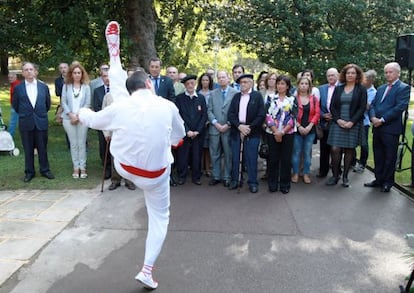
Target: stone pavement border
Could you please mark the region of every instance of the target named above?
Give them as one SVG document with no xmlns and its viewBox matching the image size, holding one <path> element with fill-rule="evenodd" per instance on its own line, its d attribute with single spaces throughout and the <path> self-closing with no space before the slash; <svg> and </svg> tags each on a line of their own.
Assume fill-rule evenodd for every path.
<svg viewBox="0 0 414 293">
<path fill-rule="evenodd" d="M 100 192 L 96 189 L 89 190 L 30 190 L 2 191 L 0 195 L 0 286 L 25 264 L 29 263 L 31 258 L 66 227 L 71 221 L 83 211 L 86 207 Z"/>
</svg>

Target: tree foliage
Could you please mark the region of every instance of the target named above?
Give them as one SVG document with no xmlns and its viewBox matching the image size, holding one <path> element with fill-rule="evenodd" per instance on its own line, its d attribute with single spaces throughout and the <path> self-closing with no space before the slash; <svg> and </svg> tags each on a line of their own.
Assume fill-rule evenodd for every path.
<svg viewBox="0 0 414 293">
<path fill-rule="evenodd" d="M 40 0 L 32 1 L 19 0 L 15 1 L 5 1 L 0 10 L 4 17 L 4 28 L 0 33 L 1 38 L 8 41 L 0 44 L 2 50 L 7 50 L 11 56 L 19 57 L 23 60 L 29 60 L 37 63 L 43 68 L 55 67 L 60 62 L 70 62 L 74 60 L 79 60 L 89 69 L 96 67 L 101 62 L 106 61 L 107 57 L 103 30 L 108 20 L 108 15 L 118 16 L 121 11 L 108 1 L 79 1 Z"/>
<path fill-rule="evenodd" d="M 340 68 L 346 63 L 355 62 L 363 68 L 381 69 L 384 63 L 393 59 L 396 39 L 398 35 L 411 32 L 413 28 L 413 2 L 405 0 L 319 0 L 227 0 L 223 1 L 191 0 L 116 0 L 112 1 L 72 0 L 65 1 L 53 0 L 1 0 L 0 5 L 0 17 L 3 21 L 0 30 L 0 56 L 10 55 L 38 63 L 44 68 L 54 67 L 61 61 L 79 60 L 89 70 L 95 69 L 100 63 L 107 61 L 107 54 L 104 32 L 107 21 L 115 19 L 121 23 L 121 47 L 124 64 L 147 66 L 146 60 L 154 55 L 158 55 L 166 65 L 174 65 L 190 73 L 196 73 L 213 66 L 215 57 L 212 47 L 212 39 L 216 33 L 222 40 L 222 48 L 217 56 L 219 68 L 229 69 L 233 63 L 239 62 L 250 65 L 251 70 L 258 70 L 255 56 L 239 59 L 245 49 L 256 54 L 263 63 L 293 75 L 304 68 L 313 68 L 322 82 L 325 70 L 332 66 Z"/>
<path fill-rule="evenodd" d="M 356 63 L 365 69 L 370 68 L 380 69 L 387 62 L 393 59 L 396 37 L 403 33 L 410 32 L 413 28 L 413 13 L 414 7 L 412 1 L 400 0 L 389 1 L 385 0 L 372 1 L 368 0 L 324 0 L 320 1 L 300 0 L 260 0 L 236 1 L 224 1 L 219 5 L 212 5 L 209 10 L 211 15 L 209 26 L 215 28 L 220 28 L 222 34 L 228 43 L 246 44 L 249 51 L 256 52 L 262 62 L 293 75 L 305 68 L 313 68 L 323 82 L 326 69 L 333 66 L 339 68 L 348 63 Z"/>
</svg>

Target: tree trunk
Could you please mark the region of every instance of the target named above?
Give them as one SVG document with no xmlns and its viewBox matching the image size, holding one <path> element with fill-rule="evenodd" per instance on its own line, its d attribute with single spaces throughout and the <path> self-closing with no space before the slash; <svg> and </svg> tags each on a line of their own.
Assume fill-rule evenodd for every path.
<svg viewBox="0 0 414 293">
<path fill-rule="evenodd" d="M 138 1 L 134 0 L 125 0 L 126 16 L 126 23 L 128 32 L 128 36 L 131 42 L 130 55 L 130 66 L 140 66 L 146 68 L 147 70 L 149 58 L 158 56 L 155 47 L 155 35 L 157 27 L 156 22 L 156 15 L 153 0 L 142 0 Z"/>
<path fill-rule="evenodd" d="M 6 75 L 8 75 L 9 72 L 8 67 L 8 55 L 7 51 L 4 51 L 0 52 L 0 70 L 1 74 Z"/>
</svg>

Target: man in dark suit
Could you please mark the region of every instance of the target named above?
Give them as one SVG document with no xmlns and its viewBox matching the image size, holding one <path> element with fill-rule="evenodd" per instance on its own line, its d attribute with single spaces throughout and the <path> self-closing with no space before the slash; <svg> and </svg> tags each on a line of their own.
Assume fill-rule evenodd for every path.
<svg viewBox="0 0 414 293">
<path fill-rule="evenodd" d="M 150 59 L 149 64 L 149 68 L 150 78 L 153 84 L 156 94 L 173 102 L 175 97 L 175 92 L 173 83 L 172 79 L 166 76 L 160 75 L 161 69 L 161 60 L 155 57 Z"/>
<path fill-rule="evenodd" d="M 329 172 L 330 166 L 330 147 L 327 143 L 328 136 L 329 132 L 329 128 L 332 118 L 330 111 L 330 103 L 335 87 L 337 84 L 339 74 L 337 68 L 331 68 L 326 71 L 326 76 L 328 83 L 324 84 L 319 87 L 320 95 L 320 125 L 323 131 L 323 136 L 320 140 L 320 163 L 319 172 L 316 176 L 322 178 L 327 176 Z"/>
<path fill-rule="evenodd" d="M 92 105 L 92 109 L 97 112 L 102 110 L 102 105 L 105 94 L 109 92 L 109 82 L 108 71 L 101 71 L 101 78 L 104 84 L 94 89 L 93 94 Z M 101 160 L 102 164 L 106 167 L 104 174 L 104 179 L 109 179 L 111 176 L 111 157 L 109 154 L 106 158 L 106 165 L 105 162 L 105 157 L 107 142 L 105 138 L 102 131 L 98 130 L 99 149 L 99 153 Z"/>
<path fill-rule="evenodd" d="M 236 81 L 240 86 L 241 91 L 234 95 L 228 113 L 228 119 L 231 125 L 230 141 L 232 152 L 232 164 L 231 181 L 229 189 L 236 189 L 238 185 L 240 158 L 240 153 L 241 143 L 245 144 L 244 145 L 243 159 L 246 165 L 248 176 L 248 183 L 250 192 L 254 193 L 258 192 L 257 167 L 258 151 L 262 126 L 265 116 L 264 100 L 260 93 L 252 90 L 253 86 L 253 74 L 242 74 Z"/>
<path fill-rule="evenodd" d="M 19 116 L 19 128 L 25 155 L 25 173 L 24 182 L 30 182 L 35 175 L 34 160 L 34 149 L 37 149 L 41 175 L 49 179 L 54 179 L 54 175 L 50 171 L 47 153 L 48 129 L 48 117 L 47 112 L 49 111 L 51 104 L 50 92 L 48 86 L 42 82 L 36 79 L 37 71 L 33 63 L 28 62 L 23 64 L 22 69 L 22 73 L 25 80 L 15 88 L 13 96 L 12 106 Z"/>
<path fill-rule="evenodd" d="M 55 86 L 55 94 L 58 98 L 59 96 L 59 104 L 56 109 L 56 114 L 61 106 L 60 104 L 61 102 L 62 90 L 66 76 L 67 73 L 69 69 L 69 65 L 67 63 L 61 62 L 58 67 L 60 74 L 55 80 L 54 82 Z M 67 144 L 68 149 L 70 149 L 70 143 L 67 135 L 65 131 L 65 136 Z"/>
<path fill-rule="evenodd" d="M 399 78 L 401 69 L 399 63 L 392 62 L 385 65 L 384 69 L 385 77 L 387 83 L 379 87 L 375 97 L 370 106 L 369 112 L 369 116 L 373 126 L 373 148 L 375 169 L 374 167 L 375 180 L 363 185 L 367 187 L 380 187 L 382 192 L 389 192 L 394 183 L 395 168 L 397 156 L 399 137 L 404 130 L 402 126 L 402 113 L 407 109 L 410 98 L 410 86 L 400 81 Z"/>
<path fill-rule="evenodd" d="M 55 84 L 55 95 L 60 99 L 62 95 L 62 90 L 64 82 L 64 80 L 69 69 L 69 67 L 67 63 L 60 63 L 58 67 L 60 74 L 55 80 L 54 82 Z"/>
<path fill-rule="evenodd" d="M 169 100 L 175 103 L 175 92 L 174 83 L 172 79 L 166 76 L 160 75 L 161 69 L 162 64 L 160 58 L 154 57 L 150 59 L 148 66 L 149 76 L 153 85 L 155 91 L 157 95 Z M 170 175 L 170 186 L 178 186 L 174 176 L 175 170 L 173 163 Z M 176 157 L 176 150 L 172 150 L 173 156 Z"/>
<path fill-rule="evenodd" d="M 243 66 L 239 64 L 237 64 L 233 66 L 232 71 L 233 78 L 234 82 L 229 85 L 238 91 L 240 91 L 240 86 L 238 82 L 237 81 L 240 76 L 244 74 L 245 70 Z"/>
<path fill-rule="evenodd" d="M 223 71 L 218 71 L 217 76 L 218 82 L 220 87 L 211 92 L 208 104 L 208 118 L 211 124 L 208 131 L 209 139 L 209 147 L 212 164 L 212 178 L 209 183 L 209 185 L 216 185 L 222 180 L 225 187 L 230 185 L 232 161 L 230 143 L 230 124 L 227 115 L 233 97 L 237 92 L 235 89 L 229 86 L 230 79 L 227 73 Z M 224 173 L 221 172 L 221 163 L 222 153 L 224 160 Z"/>
<path fill-rule="evenodd" d="M 204 96 L 195 92 L 197 75 L 187 75 L 182 81 L 186 88 L 185 92 L 177 96 L 176 101 L 176 105 L 183 120 L 186 133 L 182 146 L 176 150 L 176 155 L 177 159 L 176 162 L 178 178 L 178 182 L 177 183 L 181 185 L 185 183 L 188 171 L 189 164 L 191 165 L 192 177 L 192 182 L 197 185 L 201 185 L 200 176 L 201 178 L 201 160 L 205 131 L 205 124 L 207 120 L 207 107 Z"/>
</svg>

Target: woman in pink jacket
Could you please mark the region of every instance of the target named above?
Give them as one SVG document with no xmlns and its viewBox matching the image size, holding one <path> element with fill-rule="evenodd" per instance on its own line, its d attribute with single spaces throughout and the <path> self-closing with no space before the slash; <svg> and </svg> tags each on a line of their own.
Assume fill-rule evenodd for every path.
<svg viewBox="0 0 414 293">
<path fill-rule="evenodd" d="M 319 101 L 317 97 L 311 94 L 312 90 L 312 81 L 307 77 L 303 76 L 298 81 L 298 87 L 296 101 L 297 99 L 298 111 L 296 125 L 297 130 L 294 137 L 294 144 L 292 158 L 292 164 L 293 174 L 291 179 L 293 183 L 297 183 L 299 179 L 299 166 L 302 155 L 303 157 L 303 181 L 307 184 L 311 183 L 310 175 L 310 171 L 312 152 L 312 145 L 316 135 L 315 128 L 319 120 L 320 114 L 320 110 Z"/>
</svg>

